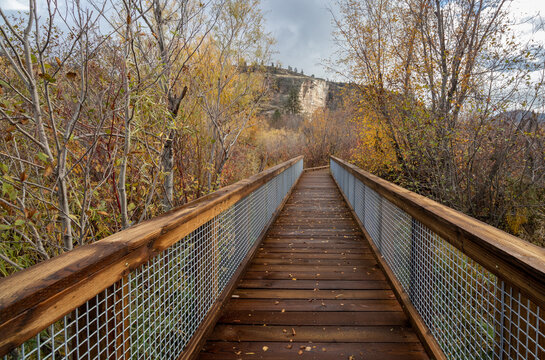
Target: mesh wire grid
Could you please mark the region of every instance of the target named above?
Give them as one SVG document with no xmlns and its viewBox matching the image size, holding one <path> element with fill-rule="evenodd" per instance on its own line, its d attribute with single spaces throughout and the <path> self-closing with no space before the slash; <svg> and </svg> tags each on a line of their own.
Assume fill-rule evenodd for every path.
<svg viewBox="0 0 545 360">
<path fill-rule="evenodd" d="M 3 357 L 4 360 L 27 359 L 174 359 L 179 356 L 215 301 L 227 284 L 303 170 L 303 164 L 300 160 L 242 199 L 122 279 L 88 301 Z"/>
<path fill-rule="evenodd" d="M 386 262 L 390 267 L 414 306 L 449 359 L 536 359 L 545 359 L 545 311 L 523 295 L 506 281 L 495 276 L 417 220 L 370 188 L 332 159 L 331 172 Z"/>
</svg>

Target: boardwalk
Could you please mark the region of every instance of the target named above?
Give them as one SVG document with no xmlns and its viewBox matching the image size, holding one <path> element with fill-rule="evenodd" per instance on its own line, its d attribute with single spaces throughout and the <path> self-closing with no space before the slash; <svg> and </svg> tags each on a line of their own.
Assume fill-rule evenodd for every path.
<svg viewBox="0 0 545 360">
<path fill-rule="evenodd" d="M 370 249 L 328 171 L 305 172 L 275 223 L 271 226 L 261 247 L 200 354 L 200 359 L 426 359 L 427 355 L 373 256 Z"/>
</svg>

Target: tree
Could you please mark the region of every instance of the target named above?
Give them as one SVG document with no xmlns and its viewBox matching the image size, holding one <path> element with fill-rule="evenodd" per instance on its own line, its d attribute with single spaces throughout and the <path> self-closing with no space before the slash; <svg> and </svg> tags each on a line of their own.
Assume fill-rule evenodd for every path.
<svg viewBox="0 0 545 360">
<path fill-rule="evenodd" d="M 513 175 L 528 186 L 513 188 L 518 197 L 525 197 L 524 193 L 543 181 L 543 172 L 536 168 L 538 176 L 529 177 L 526 168 L 509 169 L 494 155 L 492 163 L 477 164 L 482 153 L 497 154 L 488 140 L 501 141 L 501 136 L 493 129 L 500 124 L 504 131 L 515 135 L 511 140 L 516 144 L 501 154 L 513 160 L 520 152 L 534 158 L 540 152 L 539 129 L 534 128 L 526 142 L 516 139 L 524 133 L 524 123 L 507 125 L 503 113 L 514 108 L 529 110 L 542 99 L 543 87 L 542 44 L 517 42 L 510 29 L 506 0 L 459 0 L 446 2 L 438 0 L 374 1 L 339 0 L 339 16 L 334 15 L 336 41 L 339 45 L 338 63 L 341 72 L 356 80 L 360 92 L 353 98 L 360 110 L 354 119 L 360 126 L 359 160 L 379 173 L 445 203 L 498 226 L 505 226 L 506 206 L 491 180 L 477 187 L 480 179 L 496 179 L 500 168 L 505 169 L 501 176 L 505 179 Z M 473 204 L 488 211 L 478 212 Z M 481 197 L 487 198 L 485 207 Z"/>
<path fill-rule="evenodd" d="M 207 177 L 208 189 L 214 189 L 219 186 L 219 178 L 240 136 L 254 118 L 269 88 L 269 84 L 262 66 L 257 66 L 270 58 L 270 48 L 273 41 L 270 35 L 263 31 L 263 17 L 259 9 L 258 0 L 227 0 L 221 10 L 219 19 L 213 35 L 199 56 L 203 59 L 200 75 L 194 78 L 199 94 L 200 105 L 207 121 L 208 132 L 210 136 Z M 236 67 L 232 65 L 246 60 L 251 61 L 254 71 L 242 72 Z"/>
<path fill-rule="evenodd" d="M 3 54 L 1 62 L 2 105 L 0 109 L 3 130 L 9 135 L 5 137 L 3 157 L 11 165 L 6 165 L 2 181 L 3 193 L 9 195 L 9 200 L 2 199 L 2 204 L 10 216 L 23 216 L 23 221 L 7 217 L 3 218 L 5 229 L 12 229 L 44 259 L 50 256 L 44 244 L 49 241 L 38 228 L 48 221 L 40 218 L 51 216 L 52 222 L 44 225 L 54 230 L 56 217 L 60 222 L 61 245 L 52 240 L 49 245 L 58 247 L 57 251 L 71 250 L 74 245 L 74 233 L 79 230 L 81 239 L 86 229 L 73 212 L 74 206 L 69 200 L 74 187 L 71 181 L 75 171 L 74 166 L 82 162 L 96 151 L 95 143 L 91 142 L 82 153 L 80 143 L 74 141 L 74 134 L 80 123 L 89 95 L 89 72 L 93 55 L 99 44 L 93 37 L 93 31 L 101 12 L 93 14 L 80 6 L 71 7 L 68 15 L 79 19 L 78 23 L 70 23 L 60 12 L 55 2 L 47 2 L 45 20 L 38 16 L 36 0 L 29 0 L 29 12 L 23 17 L 9 17 L 0 9 L 3 24 L 0 28 L 0 48 Z M 57 22 L 65 26 L 70 36 L 64 36 L 57 26 Z M 49 193 L 55 194 L 56 199 L 50 198 Z M 20 227 L 27 227 L 27 232 Z"/>
<path fill-rule="evenodd" d="M 30 0 L 30 12 L 10 17 L 0 10 L 0 130 L 3 135 L 0 140 L 0 274 L 5 275 L 83 244 L 94 241 L 198 197 L 216 187 L 241 138 L 246 148 L 256 152 L 248 143 L 253 139 L 244 132 L 258 121 L 256 116 L 269 85 L 261 62 L 268 59 L 271 38 L 265 33 L 256 1 L 210 1 L 205 3 L 185 1 L 96 0 L 64 4 L 46 1 L 46 12 L 38 14 L 35 0 Z M 254 156 L 240 151 L 238 159 Z M 228 181 L 236 181 L 238 174 L 230 173 Z M 247 59 L 250 65 L 245 71 L 241 66 Z M 245 170 L 253 168 L 243 161 Z"/>
<path fill-rule="evenodd" d="M 287 112 L 291 114 L 299 114 L 301 111 L 301 105 L 299 95 L 299 90 L 296 86 L 292 86 L 288 94 L 288 97 L 284 105 Z"/>
<path fill-rule="evenodd" d="M 156 80 L 157 85 L 164 96 L 163 104 L 166 108 L 165 114 L 167 121 L 165 125 L 167 129 L 164 140 L 161 158 L 162 170 L 165 176 L 163 184 L 163 207 L 167 210 L 173 206 L 174 200 L 174 152 L 173 147 L 178 131 L 177 120 L 179 113 L 180 105 L 188 90 L 187 84 L 181 84 L 184 74 L 192 57 L 202 44 L 217 22 L 223 6 L 222 0 L 204 2 L 194 2 L 190 0 L 152 0 L 151 2 L 139 0 L 136 7 L 143 24 L 154 37 L 153 47 L 142 46 L 141 51 L 153 51 L 155 56 L 143 55 L 141 56 L 149 62 L 148 66 L 159 69 Z"/>
</svg>

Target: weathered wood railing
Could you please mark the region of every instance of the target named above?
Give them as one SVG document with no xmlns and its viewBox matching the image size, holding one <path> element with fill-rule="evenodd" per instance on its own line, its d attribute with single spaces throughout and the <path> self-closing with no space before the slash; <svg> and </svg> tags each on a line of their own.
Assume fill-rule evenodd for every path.
<svg viewBox="0 0 545 360">
<path fill-rule="evenodd" d="M 545 250 L 438 203 L 388 182 L 335 157 L 331 157 L 331 172 L 375 251 L 379 261 L 386 272 L 429 351 L 437 358 L 460 359 L 545 359 Z"/>
<path fill-rule="evenodd" d="M 7 359 L 161 359 L 190 358 L 199 350 L 207 331 L 216 320 L 224 300 L 228 299 L 245 265 L 251 258 L 259 242 L 303 170 L 302 157 L 298 157 L 251 177 L 160 216 L 127 229 L 95 243 L 77 248 L 72 251 L 0 280 L 0 355 Z"/>
</svg>

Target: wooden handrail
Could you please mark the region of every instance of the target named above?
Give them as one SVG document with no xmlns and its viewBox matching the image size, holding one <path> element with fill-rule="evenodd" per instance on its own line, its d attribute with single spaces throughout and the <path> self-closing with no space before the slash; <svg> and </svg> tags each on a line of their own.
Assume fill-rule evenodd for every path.
<svg viewBox="0 0 545 360">
<path fill-rule="evenodd" d="M 483 267 L 503 280 L 517 288 L 540 307 L 545 309 L 545 249 L 539 247 L 444 205 L 396 185 L 369 173 L 332 155 L 331 159 L 340 165 L 369 187 L 419 221 Z"/>
<path fill-rule="evenodd" d="M 194 230 L 225 210 L 300 160 L 303 156 L 299 156 L 255 175 L 177 208 L 155 218 L 148 220 L 89 245 L 85 245 L 0 280 L 0 356 L 2 356 L 76 308 L 164 250 L 183 238 Z"/>
</svg>

